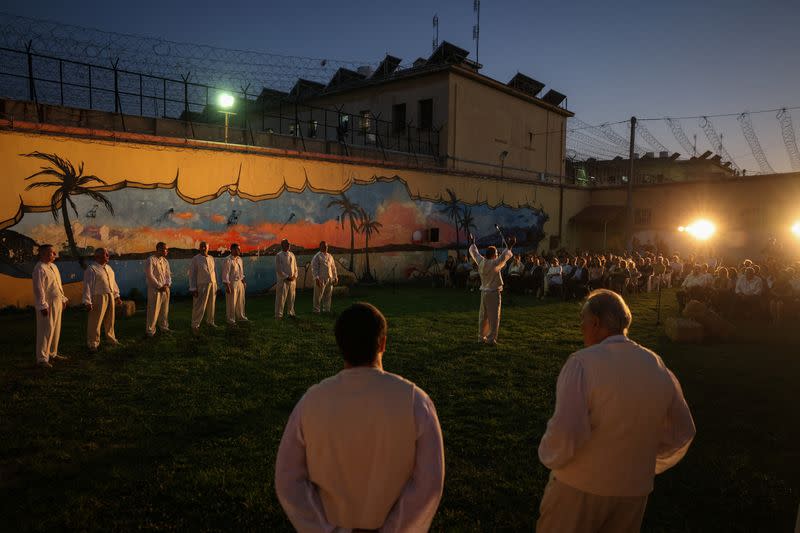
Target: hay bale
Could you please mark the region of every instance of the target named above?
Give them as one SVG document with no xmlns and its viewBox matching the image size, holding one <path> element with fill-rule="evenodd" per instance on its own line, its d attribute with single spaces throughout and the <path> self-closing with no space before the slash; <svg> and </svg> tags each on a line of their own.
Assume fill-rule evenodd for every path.
<svg viewBox="0 0 800 533">
<path fill-rule="evenodd" d="M 129 318 L 135 314 L 136 310 L 136 306 L 135 301 L 131 300 L 123 300 L 116 314 L 118 316 Z"/>
<path fill-rule="evenodd" d="M 350 290 L 348 286 L 335 286 L 332 292 L 333 296 L 345 296 L 345 297 L 349 295 L 349 290 Z"/>
<path fill-rule="evenodd" d="M 703 326 L 706 337 L 723 340 L 728 340 L 735 334 L 735 328 L 732 324 L 717 313 L 703 304 L 697 301 L 690 301 L 686 306 L 683 313 L 685 317 L 695 320 Z"/>
<path fill-rule="evenodd" d="M 703 303 L 697 300 L 690 300 L 686 305 L 683 311 L 683 317 L 690 318 L 699 321 L 697 317 L 705 315 L 709 310 L 707 306 Z"/>
<path fill-rule="evenodd" d="M 700 323 L 692 319 L 676 317 L 669 317 L 665 323 L 665 332 L 672 342 L 681 342 L 686 343 L 701 342 L 704 337 L 704 328 Z"/>
<path fill-rule="evenodd" d="M 357 282 L 357 278 L 355 274 L 342 268 L 338 268 L 338 264 L 337 266 L 338 286 L 347 287 L 354 286 Z"/>
</svg>

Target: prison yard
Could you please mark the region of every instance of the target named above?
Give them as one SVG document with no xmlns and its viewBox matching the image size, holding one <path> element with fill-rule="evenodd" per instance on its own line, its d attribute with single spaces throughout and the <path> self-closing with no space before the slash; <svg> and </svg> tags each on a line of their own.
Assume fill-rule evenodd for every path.
<svg viewBox="0 0 800 533">
<path fill-rule="evenodd" d="M 0 435 L 0 514 L 4 531 L 94 530 L 292 531 L 276 497 L 273 480 L 276 451 L 290 411 L 309 386 L 342 369 L 333 334 L 334 316 L 311 314 L 310 293 L 299 292 L 296 320 L 274 321 L 272 296 L 248 297 L 249 325 L 233 328 L 203 329 L 199 339 L 189 335 L 190 301 L 176 299 L 171 310 L 171 333 L 144 340 L 143 311 L 116 323 L 121 346 L 89 355 L 84 344 L 86 313 L 70 308 L 63 319 L 62 346 L 69 359 L 47 370 L 33 367 L 33 311 L 15 311 L 0 315 Z M 354 301 L 371 301 L 385 313 L 390 327 L 385 369 L 407 377 L 428 392 L 436 406 L 444 435 L 446 472 L 444 496 L 432 526 L 433 531 L 532 531 L 549 471 L 538 462 L 537 447 L 553 409 L 557 374 L 568 355 L 581 347 L 577 302 L 541 301 L 521 295 L 505 296 L 499 347 L 490 347 L 474 342 L 479 295 L 462 290 L 403 286 L 396 288 L 355 288 L 348 297 L 334 299 L 334 314 Z M 628 297 L 634 317 L 630 337 L 659 353 L 679 379 L 695 419 L 698 434 L 684 461 L 657 478 L 645 515 L 643 531 L 790 531 L 795 523 L 800 487 L 800 428 L 797 419 L 800 343 L 792 326 L 774 327 L 758 322 L 741 323 L 735 343 L 674 344 L 657 324 L 656 292 Z M 677 314 L 673 290 L 663 291 L 661 319 Z"/>
</svg>

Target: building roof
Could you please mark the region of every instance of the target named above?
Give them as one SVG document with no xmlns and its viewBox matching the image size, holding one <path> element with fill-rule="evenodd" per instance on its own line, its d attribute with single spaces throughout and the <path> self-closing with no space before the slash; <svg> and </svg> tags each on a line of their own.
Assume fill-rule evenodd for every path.
<svg viewBox="0 0 800 533">
<path fill-rule="evenodd" d="M 560 106 L 567 97 L 551 88 L 542 98 L 537 95 L 545 85 L 521 73 L 516 74 L 508 84 L 504 84 L 480 73 L 481 65 L 467 58 L 469 52 L 444 40 L 428 59 L 417 59 L 411 67 L 400 68 L 401 59 L 387 54 L 378 67 L 370 76 L 342 68 L 337 71 L 327 85 L 300 79 L 289 94 L 289 98 L 301 100 L 311 100 L 398 81 L 447 71 L 468 77 L 493 88 L 565 116 L 574 116 L 571 112 Z"/>
</svg>

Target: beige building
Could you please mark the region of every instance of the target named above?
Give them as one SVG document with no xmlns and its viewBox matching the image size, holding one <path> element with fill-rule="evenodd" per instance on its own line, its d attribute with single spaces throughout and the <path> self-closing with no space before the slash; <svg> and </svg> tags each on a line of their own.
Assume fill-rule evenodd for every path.
<svg viewBox="0 0 800 533">
<path fill-rule="evenodd" d="M 347 145 L 358 150 L 370 148 L 376 152 L 408 152 L 435 165 L 458 171 L 557 183 L 565 173 L 566 119 L 574 115 L 563 106 L 567 97 L 552 89 L 542 95 L 544 84 L 519 73 L 506 84 L 479 73 L 480 66 L 467 59 L 468 52 L 445 42 L 427 59 L 419 59 L 409 68 L 399 68 L 400 59 L 387 55 L 375 71 L 365 67 L 357 71 L 339 69 L 327 85 L 300 79 L 288 94 L 265 89 L 248 113 L 251 123 L 276 134 L 298 136 L 307 145 L 320 140 Z"/>
</svg>

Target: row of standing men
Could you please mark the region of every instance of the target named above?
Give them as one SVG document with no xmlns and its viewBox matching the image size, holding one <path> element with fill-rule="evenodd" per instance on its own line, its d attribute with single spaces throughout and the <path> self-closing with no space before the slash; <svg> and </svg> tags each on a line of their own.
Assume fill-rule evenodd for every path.
<svg viewBox="0 0 800 533">
<path fill-rule="evenodd" d="M 60 338 L 62 312 L 66 308 L 68 300 L 64 292 L 58 267 L 53 263 L 58 255 L 51 244 L 39 245 L 39 260 L 34 268 L 32 277 L 36 314 L 36 364 L 43 367 L 51 367 L 54 360 L 67 359 L 58 350 Z M 109 252 L 99 247 L 94 254 L 94 261 L 84 271 L 82 303 L 88 312 L 87 331 L 87 345 L 90 352 L 96 352 L 100 346 L 101 329 L 105 330 L 107 342 L 112 345 L 120 344 L 115 335 L 115 307 L 121 305 L 120 291 L 113 270 L 109 264 Z M 157 327 L 163 332 L 170 332 L 168 317 L 172 276 L 167 256 L 169 251 L 165 242 L 158 242 L 155 253 L 146 259 L 144 269 L 147 287 L 146 336 L 154 337 Z M 218 285 L 214 258 L 209 256 L 207 243 L 201 241 L 198 254 L 192 258 L 189 271 L 189 291 L 193 299 L 191 325 L 193 334 L 198 335 L 203 317 L 210 327 L 215 327 L 215 304 Z M 226 320 L 229 325 L 248 321 L 245 312 L 245 298 L 246 282 L 240 247 L 235 243 L 230 246 L 230 254 L 224 259 L 221 278 L 226 295 Z M 286 313 L 290 318 L 295 316 L 294 301 L 298 271 L 296 258 L 287 239 L 281 241 L 281 251 L 276 255 L 275 318 L 280 320 Z M 311 263 L 314 283 L 313 309 L 315 313 L 330 312 L 333 286 L 339 281 L 335 262 L 323 240 Z"/>
</svg>

